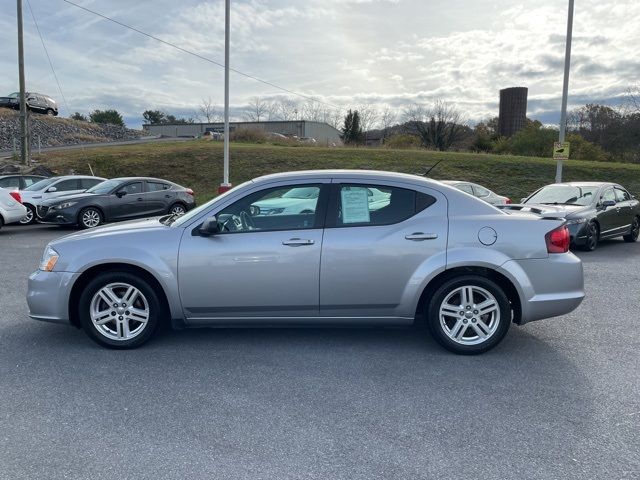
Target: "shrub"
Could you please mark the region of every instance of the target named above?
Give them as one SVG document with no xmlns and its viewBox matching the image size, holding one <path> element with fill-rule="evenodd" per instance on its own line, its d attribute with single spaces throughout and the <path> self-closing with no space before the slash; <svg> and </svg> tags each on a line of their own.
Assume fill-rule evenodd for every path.
<svg viewBox="0 0 640 480">
<path fill-rule="evenodd" d="M 233 142 L 252 143 L 267 143 L 267 137 L 264 131 L 257 129 L 238 129 L 231 133 L 230 132 L 229 140 Z"/>
<path fill-rule="evenodd" d="M 395 134 L 388 137 L 384 140 L 384 147 L 392 149 L 419 149 L 422 143 L 420 137 L 415 135 L 407 134 Z"/>
<path fill-rule="evenodd" d="M 567 141 L 570 142 L 570 158 L 579 160 L 606 161 L 610 159 L 604 150 L 599 146 L 586 140 L 580 134 L 571 134 L 567 136 Z"/>
</svg>

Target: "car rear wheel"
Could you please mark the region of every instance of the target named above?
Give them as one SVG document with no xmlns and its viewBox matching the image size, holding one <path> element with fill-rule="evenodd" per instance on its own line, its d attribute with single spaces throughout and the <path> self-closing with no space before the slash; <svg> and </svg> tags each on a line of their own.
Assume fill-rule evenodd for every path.
<svg viewBox="0 0 640 480">
<path fill-rule="evenodd" d="M 25 216 L 21 219 L 19 223 L 22 225 L 28 225 L 34 223 L 36 219 L 36 215 L 35 210 L 33 206 L 29 204 L 24 204 L 24 205 L 27 210 L 27 212 Z"/>
<path fill-rule="evenodd" d="M 597 224 L 592 221 L 586 227 L 586 236 L 585 243 L 583 246 L 583 250 L 590 251 L 594 251 L 597 247 L 599 240 L 599 229 Z"/>
<path fill-rule="evenodd" d="M 147 342 L 155 332 L 161 319 L 161 304 L 154 290 L 145 280 L 134 274 L 126 272 L 107 272 L 97 276 L 86 287 L 80 297 L 78 314 L 82 327 L 91 339 L 99 344 L 108 348 L 123 349 L 135 348 Z"/>
<path fill-rule="evenodd" d="M 46 115 L 50 116 L 54 116 L 54 110 L 50 109 L 47 109 L 46 111 Z"/>
<path fill-rule="evenodd" d="M 81 228 L 86 229 L 90 228 L 94 228 L 100 225 L 103 221 L 102 213 L 97 209 L 93 207 L 89 207 L 82 210 L 79 215 L 78 223 Z"/>
<path fill-rule="evenodd" d="M 632 223 L 631 229 L 629 234 L 623 236 L 624 241 L 629 242 L 636 242 L 640 234 L 640 219 L 639 217 L 635 217 Z"/>
<path fill-rule="evenodd" d="M 434 339 L 446 349 L 458 354 L 478 354 L 489 350 L 497 345 L 505 336 L 511 323 L 511 307 L 506 294 L 498 284 L 484 277 L 472 275 L 467 275 L 447 280 L 432 296 L 427 313 L 427 325 Z"/>
<path fill-rule="evenodd" d="M 179 203 L 174 203 L 169 209 L 169 214 L 171 214 L 182 215 L 186 213 L 186 208 L 183 204 Z"/>
</svg>

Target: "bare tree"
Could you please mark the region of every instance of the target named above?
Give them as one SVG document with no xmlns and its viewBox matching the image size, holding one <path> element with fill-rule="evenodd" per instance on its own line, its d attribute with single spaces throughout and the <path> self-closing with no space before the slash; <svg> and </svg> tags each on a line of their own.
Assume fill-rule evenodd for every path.
<svg viewBox="0 0 640 480">
<path fill-rule="evenodd" d="M 388 105 L 382 111 L 380 117 L 380 123 L 383 130 L 382 135 L 383 133 L 383 138 L 387 136 L 391 127 L 396 123 L 396 119 L 397 117 L 396 112 L 392 110 Z"/>
<path fill-rule="evenodd" d="M 323 122 L 323 105 L 314 99 L 310 99 L 302 105 L 302 117 L 301 119 L 310 121 Z"/>
<path fill-rule="evenodd" d="M 640 113 L 640 83 L 638 85 L 631 87 L 627 90 L 626 101 L 626 107 L 634 113 Z"/>
<path fill-rule="evenodd" d="M 421 138 L 423 145 L 428 148 L 433 148 L 441 151 L 445 151 L 451 148 L 454 143 L 461 138 L 465 128 L 461 113 L 452 106 L 444 101 L 438 100 L 434 105 L 428 108 L 421 105 L 412 105 L 407 107 L 404 112 L 404 117 L 407 122 L 407 127 L 410 133 L 418 134 Z"/>
<path fill-rule="evenodd" d="M 323 121 L 329 125 L 330 125 L 339 130 L 344 120 L 344 114 L 339 109 L 335 108 L 326 108 L 323 113 Z"/>
<path fill-rule="evenodd" d="M 285 97 L 273 103 L 274 118 L 285 121 L 294 120 L 298 119 L 299 111 L 299 107 L 298 102 L 291 98 Z"/>
<path fill-rule="evenodd" d="M 207 123 L 218 121 L 221 118 L 216 107 L 213 103 L 210 97 L 206 99 L 203 98 L 198 111 L 198 116 L 205 118 Z"/>
<path fill-rule="evenodd" d="M 360 118 L 360 124 L 366 137 L 366 132 L 374 127 L 379 117 L 379 114 L 376 108 L 370 105 L 362 105 L 357 108 Z"/>
<path fill-rule="evenodd" d="M 263 99 L 259 97 L 252 97 L 249 102 L 248 106 L 247 106 L 243 115 L 246 121 L 255 121 L 260 122 L 268 114 L 269 108 L 269 103 Z"/>
</svg>

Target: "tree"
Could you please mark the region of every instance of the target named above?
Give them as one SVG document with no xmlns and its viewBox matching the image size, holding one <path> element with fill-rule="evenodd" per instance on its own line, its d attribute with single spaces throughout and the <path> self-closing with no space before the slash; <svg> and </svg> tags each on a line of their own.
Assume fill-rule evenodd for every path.
<svg viewBox="0 0 640 480">
<path fill-rule="evenodd" d="M 78 112 L 74 112 L 70 117 L 71 119 L 79 121 L 83 121 L 87 122 L 88 120 L 88 118 L 84 115 Z"/>
<path fill-rule="evenodd" d="M 159 110 L 147 110 L 143 112 L 143 117 L 146 123 L 154 125 L 166 123 L 166 114 Z"/>
<path fill-rule="evenodd" d="M 626 102 L 625 102 L 627 106 L 633 113 L 640 114 L 640 83 L 638 85 L 631 87 L 627 90 Z"/>
<path fill-rule="evenodd" d="M 382 111 L 380 117 L 380 123 L 381 123 L 383 139 L 387 137 L 390 129 L 396 122 L 397 114 L 387 105 Z"/>
<path fill-rule="evenodd" d="M 466 127 L 463 123 L 461 113 L 457 110 L 445 102 L 438 100 L 432 107 L 428 108 L 421 105 L 414 105 L 410 106 L 405 109 L 404 116 L 407 122 L 406 128 L 409 133 L 416 133 L 421 137 L 423 145 L 428 148 L 432 148 L 441 151 L 449 150 L 452 146 L 464 136 Z"/>
<path fill-rule="evenodd" d="M 119 112 L 113 109 L 107 110 L 95 110 L 90 113 L 90 121 L 94 123 L 105 124 L 109 124 L 116 125 L 124 127 L 125 125 L 123 118 Z"/>
<path fill-rule="evenodd" d="M 273 103 L 273 109 L 275 117 L 280 120 L 286 121 L 293 120 L 297 120 L 299 117 L 299 111 L 300 111 L 298 102 L 290 98 L 285 97 L 276 102 Z"/>
<path fill-rule="evenodd" d="M 362 133 L 362 129 L 360 125 L 360 117 L 358 111 L 353 111 L 350 109 L 347 114 L 344 118 L 344 123 L 342 129 L 342 139 L 345 144 L 357 144 L 361 141 Z"/>
<path fill-rule="evenodd" d="M 269 110 L 269 103 L 263 99 L 259 97 L 254 97 L 250 99 L 250 100 L 248 105 L 245 110 L 244 115 L 245 120 L 249 121 L 253 121 L 260 122 L 267 114 Z"/>
<path fill-rule="evenodd" d="M 220 116 L 217 109 L 213 103 L 210 97 L 206 99 L 202 98 L 202 102 L 199 107 L 199 114 L 206 119 L 206 122 L 209 123 L 219 120 Z"/>
<path fill-rule="evenodd" d="M 177 117 L 171 114 L 166 114 L 164 123 L 169 124 L 191 124 L 196 123 L 194 119 L 190 117 L 189 118 Z"/>
</svg>

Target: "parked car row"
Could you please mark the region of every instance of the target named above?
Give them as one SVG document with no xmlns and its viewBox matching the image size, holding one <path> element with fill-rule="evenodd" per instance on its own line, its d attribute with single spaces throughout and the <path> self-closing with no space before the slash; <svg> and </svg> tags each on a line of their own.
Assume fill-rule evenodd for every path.
<svg viewBox="0 0 640 480">
<path fill-rule="evenodd" d="M 148 177 L 125 177 L 108 180 L 98 177 L 75 175 L 45 178 L 32 182 L 36 177 L 14 175 L 0 178 L 0 185 L 4 181 L 10 185 L 29 185 L 22 189 L 17 189 L 12 192 L 21 204 L 22 216 L 16 220 L 13 216 L 4 218 L 3 223 L 18 222 L 22 224 L 28 224 L 36 222 L 64 225 L 73 225 L 83 228 L 92 228 L 104 223 L 168 214 L 182 215 L 196 206 L 192 190 L 166 180 Z"/>
</svg>

